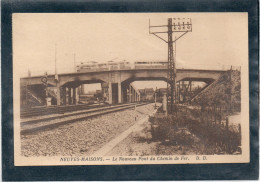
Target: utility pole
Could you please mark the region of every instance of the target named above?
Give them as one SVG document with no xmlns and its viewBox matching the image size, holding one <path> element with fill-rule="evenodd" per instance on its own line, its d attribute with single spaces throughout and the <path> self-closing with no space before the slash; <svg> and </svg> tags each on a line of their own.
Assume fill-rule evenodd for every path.
<svg viewBox="0 0 260 182">
<path fill-rule="evenodd" d="M 57 63 L 56 56 L 57 52 L 56 54 L 57 50 L 57 45 L 55 43 L 55 58 L 54 56 L 55 62 L 55 76 L 57 73 Z"/>
<path fill-rule="evenodd" d="M 149 22 L 149 34 L 153 34 L 154 35 L 168 44 L 168 62 L 167 81 L 168 79 L 167 86 L 167 97 L 168 113 L 170 114 L 173 112 L 175 103 L 176 103 L 175 97 L 176 91 L 176 51 L 174 55 L 173 44 L 174 42 L 175 46 L 175 51 L 176 49 L 176 41 L 192 30 L 192 23 L 190 18 L 168 18 L 168 24 L 166 25 L 161 25 L 151 26 L 150 23 L 150 19 Z M 160 34 L 164 34 L 165 32 L 168 36 L 168 40 L 165 40 L 165 38 L 161 37 Z M 179 34 L 178 35 L 173 41 L 173 33 Z"/>
<path fill-rule="evenodd" d="M 57 96 L 56 94 L 57 98 L 56 96 L 57 105 L 61 105 L 60 95 L 61 93 L 60 94 L 61 90 L 60 91 L 61 88 L 60 87 L 58 75 L 57 68 L 57 46 L 55 43 L 55 79 L 57 92 Z"/>
<path fill-rule="evenodd" d="M 75 72 L 77 72 L 76 61 L 76 54 L 74 52 L 74 68 Z"/>
<path fill-rule="evenodd" d="M 58 82 L 58 78 L 57 67 L 57 46 L 55 43 L 55 59 L 54 57 L 55 61 L 55 78 L 56 82 Z"/>
<path fill-rule="evenodd" d="M 46 108 L 48 105 L 48 99 L 47 101 L 48 97 L 48 75 L 46 71 L 43 76 L 41 78 L 42 83 L 45 85 L 45 94 L 46 104 Z"/>
<path fill-rule="evenodd" d="M 157 106 L 156 107 L 157 97 L 156 99 L 157 95 L 157 88 L 156 86 L 155 95 L 155 110 Z"/>
</svg>

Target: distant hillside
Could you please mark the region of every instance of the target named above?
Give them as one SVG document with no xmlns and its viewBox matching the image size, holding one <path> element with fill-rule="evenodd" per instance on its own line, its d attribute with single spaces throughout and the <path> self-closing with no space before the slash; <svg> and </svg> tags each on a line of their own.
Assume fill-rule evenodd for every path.
<svg viewBox="0 0 260 182">
<path fill-rule="evenodd" d="M 234 70 L 230 70 L 225 73 L 217 80 L 214 82 L 193 99 L 192 104 L 201 105 L 207 106 L 217 104 L 227 105 L 228 106 L 231 100 L 231 107 L 232 111 L 240 111 L 241 103 L 241 86 L 240 71 Z"/>
</svg>

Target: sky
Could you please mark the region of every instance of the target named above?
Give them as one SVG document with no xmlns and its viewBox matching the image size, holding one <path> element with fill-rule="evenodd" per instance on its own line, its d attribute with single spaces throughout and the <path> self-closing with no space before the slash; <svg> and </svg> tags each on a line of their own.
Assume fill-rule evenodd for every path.
<svg viewBox="0 0 260 182">
<path fill-rule="evenodd" d="M 14 68 L 19 74 L 25 76 L 29 69 L 33 75 L 43 74 L 46 70 L 49 73 L 54 73 L 55 67 L 55 58 L 57 62 L 57 73 L 73 72 L 75 69 L 75 64 L 88 61 L 105 62 L 117 58 L 115 61 L 126 60 L 130 62 L 141 61 L 167 61 L 168 48 L 166 43 L 153 35 L 149 34 L 149 18 L 151 25 L 167 25 L 167 18 L 192 18 L 192 31 L 181 38 L 177 41 L 176 50 L 176 61 L 177 67 L 192 68 L 215 68 L 225 65 L 244 66 L 248 61 L 248 33 L 247 26 L 248 20 L 247 13 L 17 13 L 13 15 L 13 62 Z M 168 34 L 162 34 L 166 40 Z M 177 37 L 181 34 L 172 34 Z"/>
</svg>

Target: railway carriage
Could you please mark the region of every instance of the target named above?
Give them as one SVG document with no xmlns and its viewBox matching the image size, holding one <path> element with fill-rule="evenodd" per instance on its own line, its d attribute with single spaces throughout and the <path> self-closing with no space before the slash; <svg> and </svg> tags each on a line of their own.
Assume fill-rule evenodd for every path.
<svg viewBox="0 0 260 182">
<path fill-rule="evenodd" d="M 137 61 L 139 62 L 135 62 L 135 69 L 156 69 L 154 68 L 159 69 L 157 68 L 161 69 L 160 68 L 162 69 L 167 68 L 167 62 L 157 61 L 147 62 L 141 61 Z"/>
<path fill-rule="evenodd" d="M 118 61 L 119 69 L 123 70 L 121 69 L 131 69 L 131 66 L 129 62 L 124 60 L 125 61 L 119 62 Z"/>
<path fill-rule="evenodd" d="M 98 66 L 97 62 L 92 61 L 92 62 L 83 63 L 82 61 L 80 65 L 77 65 L 77 72 L 89 72 L 96 71 L 98 70 Z"/>
<path fill-rule="evenodd" d="M 99 72 L 100 71 L 105 71 L 109 70 L 108 64 L 106 63 L 100 63 L 100 65 L 99 63 L 97 67 L 99 68 L 97 68 Z"/>
<path fill-rule="evenodd" d="M 106 63 L 98 63 L 93 61 L 91 62 L 86 63 L 82 63 L 79 65 L 77 65 L 77 72 L 88 72 L 99 71 L 118 70 L 137 69 L 163 69 L 167 68 L 167 62 L 157 61 L 146 62 L 144 61 L 139 61 L 132 64 L 130 62 L 123 60 L 125 61 L 117 62 L 110 61 Z"/>
</svg>

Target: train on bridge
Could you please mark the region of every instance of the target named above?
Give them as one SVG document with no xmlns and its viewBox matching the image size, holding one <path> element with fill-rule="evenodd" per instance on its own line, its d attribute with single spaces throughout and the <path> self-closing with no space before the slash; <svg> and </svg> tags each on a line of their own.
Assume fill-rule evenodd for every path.
<svg viewBox="0 0 260 182">
<path fill-rule="evenodd" d="M 106 63 L 100 63 L 93 61 L 91 62 L 83 63 L 83 62 L 78 65 L 77 66 L 77 72 L 87 72 L 100 71 L 119 70 L 139 69 L 163 69 L 167 68 L 167 66 L 168 62 L 158 61 L 140 61 L 132 63 L 131 63 L 127 61 L 116 62 L 110 61 Z"/>
</svg>

